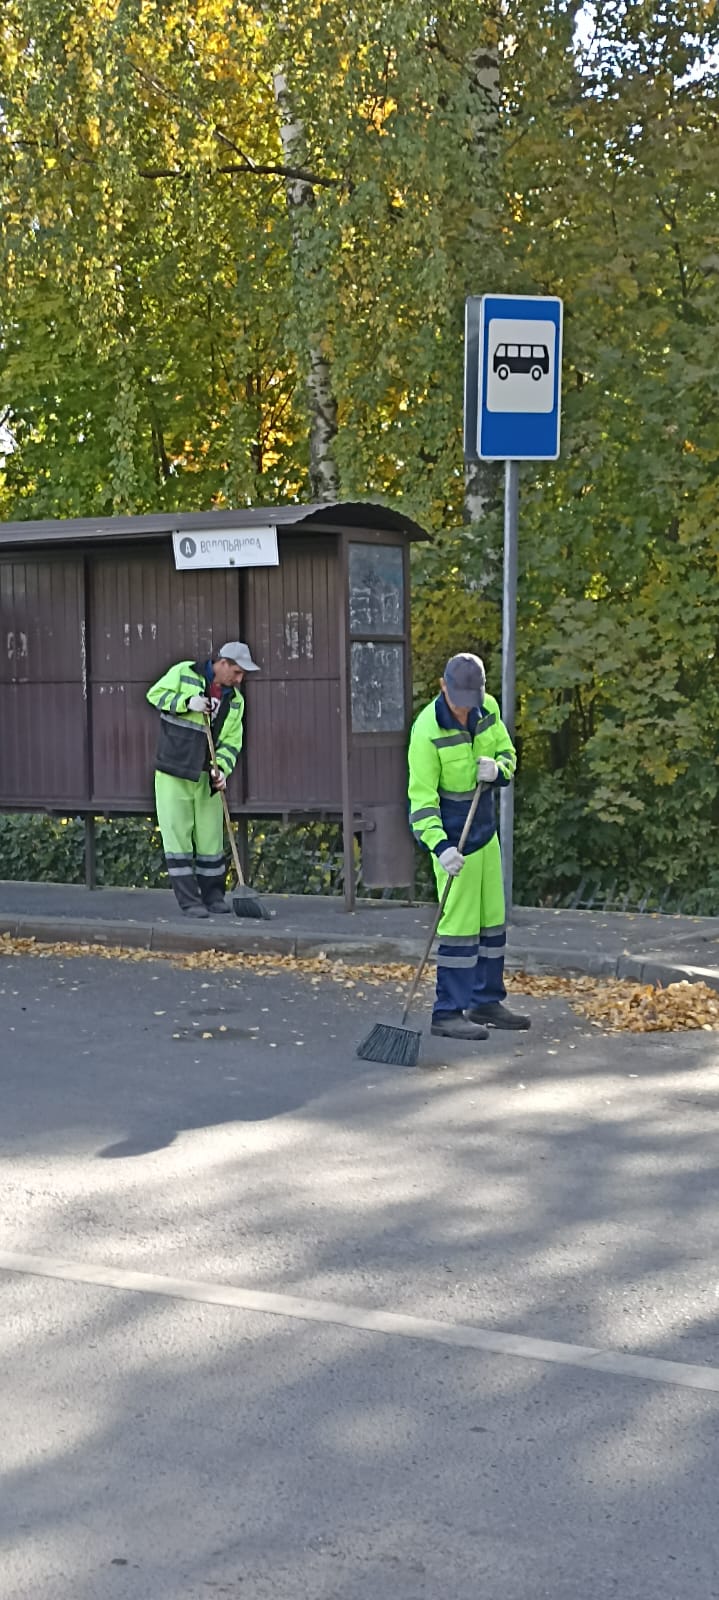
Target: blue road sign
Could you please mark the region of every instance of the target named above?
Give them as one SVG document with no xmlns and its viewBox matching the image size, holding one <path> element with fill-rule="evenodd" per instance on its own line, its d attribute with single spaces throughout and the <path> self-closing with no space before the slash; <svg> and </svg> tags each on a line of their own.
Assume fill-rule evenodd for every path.
<svg viewBox="0 0 719 1600">
<path fill-rule="evenodd" d="M 553 460 L 559 456 L 562 338 L 562 301 L 555 297 L 530 297 L 503 295 L 486 295 L 481 298 L 478 334 L 478 387 L 477 454 L 481 460 Z"/>
</svg>

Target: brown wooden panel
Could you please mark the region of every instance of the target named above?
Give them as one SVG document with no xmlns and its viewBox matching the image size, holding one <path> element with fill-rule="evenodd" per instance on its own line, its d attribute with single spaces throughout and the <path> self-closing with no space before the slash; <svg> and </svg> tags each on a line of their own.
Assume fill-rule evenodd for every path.
<svg viewBox="0 0 719 1600">
<path fill-rule="evenodd" d="M 84 669 L 83 597 L 83 564 L 81 558 L 54 559 L 17 557 L 0 561 L 0 683 L 82 682 Z"/>
<path fill-rule="evenodd" d="M 142 809 L 151 808 L 154 803 L 154 762 L 158 733 L 158 715 L 145 700 L 146 684 L 138 682 L 90 684 L 90 710 L 93 750 L 93 804 L 99 809 L 110 809 L 120 801 L 137 805 Z"/>
<path fill-rule="evenodd" d="M 0 805 L 43 809 L 81 808 L 87 803 L 86 722 L 82 683 L 43 682 L 0 685 Z"/>
<path fill-rule="evenodd" d="M 67 807 L 81 806 L 87 799 L 84 585 L 83 561 L 78 557 L 56 558 L 19 556 L 0 561 L 0 805 Z"/>
<path fill-rule="evenodd" d="M 407 760 L 407 740 L 394 744 L 385 742 L 375 744 L 369 739 L 354 743 L 350 764 L 352 795 L 355 807 L 365 804 L 386 804 L 403 802 L 406 798 L 408 777 Z"/>
<path fill-rule="evenodd" d="M 284 803 L 289 807 L 307 805 L 338 808 L 341 802 L 339 682 L 329 679 L 311 681 L 265 680 L 256 677 L 248 691 L 245 746 L 246 803 Z"/>
<path fill-rule="evenodd" d="M 245 753 L 246 803 L 268 804 L 338 806 L 341 798 L 340 751 L 337 540 L 330 538 L 297 538 L 279 540 L 280 566 L 247 571 L 245 602 L 246 636 L 264 670 L 248 684 Z"/>
<path fill-rule="evenodd" d="M 91 558 L 90 581 L 91 676 L 95 681 L 152 682 L 171 664 L 180 659 L 204 658 L 230 638 L 238 637 L 240 626 L 240 581 L 237 571 L 176 572 L 170 547 L 139 552 L 121 550 Z"/>
<path fill-rule="evenodd" d="M 338 673 L 339 633 L 337 612 L 339 603 L 338 584 L 338 562 L 334 554 L 325 560 L 312 563 L 310 568 L 311 584 L 311 605 L 313 621 L 314 662 L 317 675 L 332 677 Z"/>
<path fill-rule="evenodd" d="M 273 679 L 306 679 L 337 676 L 338 670 L 338 583 L 337 542 L 331 539 L 302 539 L 296 538 L 279 540 L 280 563 L 278 567 L 250 569 L 246 575 L 245 611 L 247 638 L 263 668 L 263 675 Z"/>
</svg>

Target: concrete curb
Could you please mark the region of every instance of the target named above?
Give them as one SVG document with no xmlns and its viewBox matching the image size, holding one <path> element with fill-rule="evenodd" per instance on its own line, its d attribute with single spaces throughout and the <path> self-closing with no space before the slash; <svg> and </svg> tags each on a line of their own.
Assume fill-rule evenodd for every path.
<svg viewBox="0 0 719 1600">
<path fill-rule="evenodd" d="M 626 952 L 617 957 L 591 952 L 576 951 L 571 954 L 541 947 L 531 951 L 518 951 L 509 946 L 506 965 L 509 970 L 521 970 L 531 973 L 561 974 L 625 980 L 645 985 L 665 987 L 674 982 L 704 983 L 719 992 L 719 969 L 660 959 L 656 956 L 632 955 Z"/>
<path fill-rule="evenodd" d="M 110 948 L 135 948 L 162 953 L 189 953 L 208 952 L 258 954 L 312 958 L 325 957 L 355 964 L 416 961 L 424 948 L 420 941 L 381 939 L 370 942 L 352 937 L 321 940 L 317 936 L 285 935 L 264 929 L 262 924 L 236 924 L 230 929 L 192 927 L 97 920 L 90 927 L 84 919 L 0 915 L 0 933 L 16 938 L 35 939 L 42 943 L 66 942 L 84 945 L 98 944 Z"/>
<path fill-rule="evenodd" d="M 318 939 L 316 935 L 281 935 L 261 924 L 233 924 L 232 929 L 189 927 L 121 921 L 97 920 L 89 927 L 87 921 L 69 918 L 0 915 L 0 933 L 45 943 L 66 942 L 141 949 L 171 954 L 207 952 L 261 954 L 345 961 L 349 964 L 416 963 L 424 951 L 424 941 L 414 938 L 359 940 L 355 937 Z M 719 970 L 661 959 L 660 954 L 636 955 L 627 952 L 614 956 L 591 951 L 567 951 L 548 946 L 515 948 L 510 937 L 506 969 L 537 974 L 558 974 L 625 979 L 639 983 L 665 986 L 676 981 L 702 982 L 719 991 Z"/>
</svg>

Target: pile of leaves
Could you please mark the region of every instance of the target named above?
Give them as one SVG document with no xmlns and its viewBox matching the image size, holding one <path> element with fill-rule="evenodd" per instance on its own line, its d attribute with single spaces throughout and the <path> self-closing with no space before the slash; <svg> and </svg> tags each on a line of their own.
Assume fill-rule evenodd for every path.
<svg viewBox="0 0 719 1600">
<path fill-rule="evenodd" d="M 594 1025 L 604 1030 L 637 1032 L 702 1030 L 719 1032 L 719 993 L 704 983 L 676 982 L 662 988 L 625 981 L 516 972 L 511 979 L 513 993 L 542 1000 L 563 997 Z M 31 956 L 57 959 L 91 957 L 128 962 L 163 961 L 186 970 L 235 974 L 245 970 L 264 975 L 295 975 L 316 986 L 328 980 L 355 991 L 360 999 L 367 988 L 393 985 L 402 993 L 414 976 L 414 967 L 403 963 L 354 963 L 328 957 L 321 953 L 314 957 L 283 956 L 270 951 L 257 953 L 206 951 L 182 953 L 109 946 L 97 943 L 59 942 L 44 945 L 33 938 L 17 938 L 7 934 L 0 936 L 0 956 Z M 425 974 L 425 987 L 433 985 L 432 974 Z"/>
<path fill-rule="evenodd" d="M 632 981 L 518 973 L 512 975 L 512 986 L 523 995 L 538 998 L 566 997 L 574 1009 L 603 1030 L 637 1032 L 702 1030 L 719 1032 L 719 993 L 703 982 L 691 983 L 686 980 L 669 984 L 665 987 L 639 984 Z"/>
<path fill-rule="evenodd" d="M 719 993 L 703 982 L 691 983 L 685 980 L 660 987 L 622 982 L 596 983 L 596 992 L 583 998 L 573 997 L 572 1004 L 593 1022 L 606 1029 L 635 1032 L 704 1030 L 719 1031 Z"/>
</svg>

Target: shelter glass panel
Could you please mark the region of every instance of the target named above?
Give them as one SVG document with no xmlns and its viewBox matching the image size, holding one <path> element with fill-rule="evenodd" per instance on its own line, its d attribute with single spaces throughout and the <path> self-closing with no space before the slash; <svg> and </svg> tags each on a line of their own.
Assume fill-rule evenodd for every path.
<svg viewBox="0 0 719 1600">
<path fill-rule="evenodd" d="M 402 548 L 395 546 L 352 543 L 349 548 L 349 594 L 350 628 L 352 635 L 376 634 L 382 636 L 402 636 L 404 632 L 404 573 Z"/>
<path fill-rule="evenodd" d="M 384 733 L 403 732 L 405 724 L 404 657 L 404 645 L 381 644 L 354 641 L 351 645 L 351 692 L 352 728 L 354 733 Z"/>
</svg>

